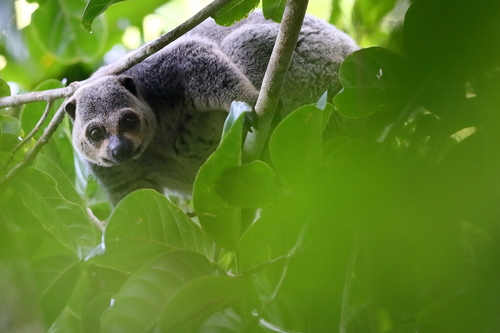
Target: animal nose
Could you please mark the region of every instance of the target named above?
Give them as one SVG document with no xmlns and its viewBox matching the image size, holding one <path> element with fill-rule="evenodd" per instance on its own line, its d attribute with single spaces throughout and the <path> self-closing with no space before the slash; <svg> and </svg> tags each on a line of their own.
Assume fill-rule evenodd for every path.
<svg viewBox="0 0 500 333">
<path fill-rule="evenodd" d="M 124 137 L 118 136 L 114 136 L 110 138 L 108 149 L 110 154 L 115 161 L 120 163 L 129 161 L 133 155 L 133 146 L 132 142 L 128 139 Z"/>
</svg>

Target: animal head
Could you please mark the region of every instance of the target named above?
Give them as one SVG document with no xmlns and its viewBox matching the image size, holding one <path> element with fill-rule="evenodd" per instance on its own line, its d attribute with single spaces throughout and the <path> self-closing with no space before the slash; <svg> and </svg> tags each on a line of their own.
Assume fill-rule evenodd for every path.
<svg viewBox="0 0 500 333">
<path fill-rule="evenodd" d="M 73 122 L 73 132 L 72 137 L 73 145 L 80 155 L 91 162 L 98 165 L 108 167 L 124 163 L 140 157 L 151 141 L 154 135 L 156 123 L 155 116 L 149 105 L 141 99 L 133 79 L 128 76 L 122 75 L 120 76 L 105 76 L 80 87 L 65 104 L 65 109 Z"/>
</svg>

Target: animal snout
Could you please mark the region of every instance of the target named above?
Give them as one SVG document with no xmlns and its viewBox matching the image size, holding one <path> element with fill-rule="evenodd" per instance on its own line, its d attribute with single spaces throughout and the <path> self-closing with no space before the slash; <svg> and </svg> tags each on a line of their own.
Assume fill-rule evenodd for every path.
<svg viewBox="0 0 500 333">
<path fill-rule="evenodd" d="M 133 155 L 134 149 L 132 142 L 128 139 L 124 137 L 118 136 L 114 136 L 110 138 L 108 149 L 109 154 L 115 162 L 120 163 L 126 162 L 132 159 Z"/>
</svg>

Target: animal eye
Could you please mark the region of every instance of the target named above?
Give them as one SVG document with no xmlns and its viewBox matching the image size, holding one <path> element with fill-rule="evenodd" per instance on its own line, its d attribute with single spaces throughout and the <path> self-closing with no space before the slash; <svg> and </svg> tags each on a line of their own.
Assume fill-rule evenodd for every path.
<svg viewBox="0 0 500 333">
<path fill-rule="evenodd" d="M 135 130 L 139 127 L 140 123 L 138 116 L 132 113 L 123 116 L 120 121 L 121 129 L 125 131 L 131 131 Z"/>
<path fill-rule="evenodd" d="M 99 141 L 103 139 L 104 137 L 104 131 L 102 128 L 98 127 L 92 127 L 87 130 L 87 137 L 94 141 Z"/>
</svg>

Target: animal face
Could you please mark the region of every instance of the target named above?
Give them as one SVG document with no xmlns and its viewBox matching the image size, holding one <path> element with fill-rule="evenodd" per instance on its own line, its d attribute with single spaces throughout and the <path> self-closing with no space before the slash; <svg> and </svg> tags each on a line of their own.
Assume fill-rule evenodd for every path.
<svg viewBox="0 0 500 333">
<path fill-rule="evenodd" d="M 72 138 L 74 147 L 81 156 L 93 163 L 101 166 L 108 167 L 124 163 L 140 157 L 152 140 L 155 130 L 156 122 L 154 114 L 148 105 L 142 101 L 136 89 L 133 79 L 126 76 L 106 76 L 81 87 L 76 91 L 72 98 L 68 100 L 65 106 L 67 112 L 73 120 L 73 133 Z"/>
</svg>

